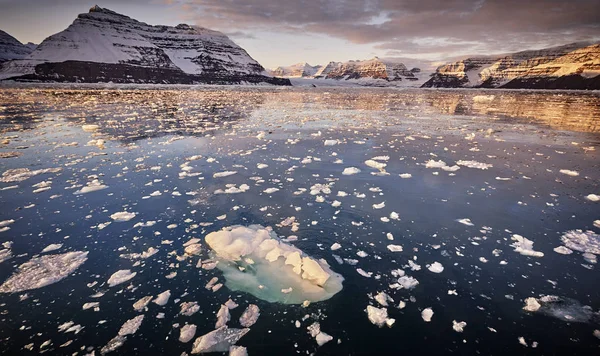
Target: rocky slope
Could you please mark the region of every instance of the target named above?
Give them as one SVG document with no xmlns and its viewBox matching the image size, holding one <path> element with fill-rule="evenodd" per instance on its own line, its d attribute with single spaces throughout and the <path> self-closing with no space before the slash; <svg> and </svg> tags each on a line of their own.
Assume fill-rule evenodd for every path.
<svg viewBox="0 0 600 356">
<path fill-rule="evenodd" d="M 88 13 L 82 14 L 65 30 L 47 38 L 30 54 L 23 59 L 7 62 L 0 71 L 0 79 L 41 80 L 86 82 L 185 83 L 217 83 L 266 82 L 274 84 L 289 84 L 289 81 L 268 76 L 263 67 L 224 34 L 208 29 L 181 24 L 177 26 L 155 26 L 146 24 L 109 10 L 94 6 Z"/>
<path fill-rule="evenodd" d="M 567 45 L 540 50 L 526 51 L 501 56 L 475 57 L 468 58 L 440 66 L 423 87 L 525 88 L 538 89 L 600 89 L 600 45 L 585 43 L 573 43 Z"/>
<path fill-rule="evenodd" d="M 31 53 L 35 49 L 36 45 L 31 43 L 23 44 L 15 38 L 10 35 L 4 31 L 0 30 L 0 63 L 10 60 L 23 58 Z"/>
</svg>

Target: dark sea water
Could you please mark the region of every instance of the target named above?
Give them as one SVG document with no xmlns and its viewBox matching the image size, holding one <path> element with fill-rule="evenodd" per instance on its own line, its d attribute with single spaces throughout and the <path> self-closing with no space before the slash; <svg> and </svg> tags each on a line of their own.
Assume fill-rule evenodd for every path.
<svg viewBox="0 0 600 356">
<path fill-rule="evenodd" d="M 178 342 L 180 326 L 197 324 L 196 338 L 213 330 L 220 305 L 231 299 L 240 305 L 231 311 L 230 328 L 240 328 L 238 318 L 249 304 L 257 304 L 262 315 L 237 344 L 247 347 L 249 355 L 510 355 L 594 355 L 600 353 L 600 336 L 593 335 L 600 327 L 600 276 L 597 265 L 577 251 L 567 255 L 554 252 L 566 231 L 589 231 L 591 244 L 600 232 L 600 203 L 585 197 L 600 193 L 600 97 L 599 93 L 452 90 L 323 89 L 220 87 L 137 89 L 126 88 L 25 87 L 0 89 L 0 158 L 0 175 L 10 170 L 61 168 L 16 182 L 0 182 L 0 221 L 15 220 L 0 235 L 12 257 L 0 263 L 0 283 L 8 279 L 20 265 L 36 257 L 73 251 L 89 252 L 86 261 L 66 278 L 38 289 L 0 293 L 0 354 L 98 355 L 126 321 L 144 313 L 142 325 L 113 355 L 178 355 L 191 352 L 193 342 Z M 322 258 L 344 278 L 343 289 L 330 299 L 305 306 L 267 302 L 226 285 L 215 292 L 204 287 L 213 276 L 226 283 L 219 269 L 197 268 L 198 261 L 213 257 L 203 237 L 230 225 L 269 225 L 279 237 L 298 236 L 290 243 L 314 258 Z M 373 298 L 382 291 L 390 296 L 387 314 L 396 321 L 391 327 L 373 325 L 367 317 L 366 306 L 383 307 Z M 526 297 L 560 296 L 556 314 L 523 311 Z M 151 303 L 140 314 L 131 307 L 138 299 L 171 291 L 170 301 L 164 306 Z M 526 237 L 543 257 L 522 255 L 511 246 L 514 233 Z M 461 160 L 489 164 L 486 170 L 461 165 L 454 171 L 425 167 L 430 160 L 453 166 Z M 389 287 L 399 280 L 391 272 L 400 268 L 420 283 L 411 290 Z M 306 328 L 315 322 L 334 339 L 319 347 Z M 118 270 L 130 270 L 138 274 L 124 283 L 109 288 L 107 281 Z M 201 255 L 184 256 L 184 244 L 192 238 L 201 239 Z M 201 311 L 191 316 L 179 315 L 181 302 L 198 302 Z M 83 194 L 73 194 L 95 179 L 108 188 Z M 250 186 L 239 194 L 213 194 L 229 184 Z M 147 251 L 151 246 L 159 252 L 145 259 L 127 259 L 119 255 Z M 124 211 L 137 213 L 129 222 L 112 221 L 111 214 Z M 70 321 L 84 328 L 79 333 L 58 331 L 58 326 Z M 330 184 L 331 194 L 309 194 L 314 184 Z M 387 165 L 383 172 L 364 163 L 372 158 Z M 296 217 L 297 231 L 280 224 L 287 217 Z M 435 312 L 429 323 L 420 316 L 425 307 Z M 99 311 L 81 309 L 87 302 L 99 302 Z M 445 268 L 439 274 L 426 267 L 437 261 Z M 463 333 L 453 330 L 453 321 L 466 322 Z M 347 167 L 360 168 L 359 174 L 342 175 Z M 50 244 L 63 244 L 58 250 L 41 253 Z M 390 252 L 389 244 L 402 245 L 402 252 Z M 228 177 L 212 177 L 222 171 L 237 171 Z M 335 255 L 358 263 L 337 263 Z M 155 220 L 148 228 L 133 225 Z M 412 271 L 409 260 L 422 268 Z M 329 249 L 336 242 L 342 246 L 336 251 Z M 458 222 L 469 218 L 472 227 Z M 367 278 L 356 270 L 373 273 Z M 52 188 L 34 193 L 40 187 Z"/>
</svg>

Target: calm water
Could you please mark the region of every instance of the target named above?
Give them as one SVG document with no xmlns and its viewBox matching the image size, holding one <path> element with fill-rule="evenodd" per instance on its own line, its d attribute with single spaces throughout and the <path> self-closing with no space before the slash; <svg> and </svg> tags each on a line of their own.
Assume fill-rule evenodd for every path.
<svg viewBox="0 0 600 356">
<path fill-rule="evenodd" d="M 75 272 L 43 288 L 0 294 L 0 355 L 18 355 L 44 351 L 50 354 L 97 354 L 116 335 L 124 322 L 144 313 L 142 327 L 112 354 L 190 354 L 193 344 L 178 342 L 180 326 L 197 324 L 196 338 L 213 330 L 220 305 L 231 298 L 240 306 L 231 311 L 230 327 L 239 328 L 238 318 L 249 303 L 258 305 L 262 315 L 239 342 L 252 355 L 316 354 L 320 355 L 471 354 L 593 355 L 600 351 L 600 339 L 593 334 L 600 327 L 597 265 L 578 250 L 568 255 L 555 252 L 567 230 L 600 231 L 600 203 L 585 198 L 591 194 L 600 195 L 600 94 L 593 93 L 449 90 L 323 89 L 214 87 L 149 89 L 2 88 L 0 99 L 0 174 L 16 168 L 61 170 L 36 174 L 25 180 L 0 182 L 0 221 L 8 221 L 0 239 L 12 257 L 0 263 L 0 282 L 8 279 L 24 263 L 38 256 L 86 250 L 89 258 Z M 214 276 L 225 282 L 219 269 L 207 270 L 196 265 L 212 256 L 204 235 L 237 224 L 271 226 L 280 237 L 297 236 L 298 240 L 289 242 L 311 256 L 323 259 L 345 279 L 343 289 L 331 299 L 306 306 L 270 303 L 225 286 L 215 292 L 204 287 Z M 525 298 L 553 295 L 574 300 L 560 306 L 559 315 L 584 316 L 570 320 L 522 310 Z M 382 291 L 390 296 L 387 314 L 396 321 L 392 327 L 372 325 L 365 311 L 368 305 L 383 307 L 373 298 Z M 171 300 L 163 307 L 152 303 L 140 314 L 131 305 L 144 296 L 155 295 L 170 289 Z M 514 233 L 526 237 L 543 257 L 522 255 L 514 249 Z M 397 268 L 420 282 L 414 289 L 393 289 Z M 333 340 L 320 347 L 305 329 L 316 321 Z M 125 269 L 138 273 L 131 280 L 110 288 L 106 282 L 114 272 Z M 469 162 L 448 170 L 425 166 L 431 160 L 453 166 L 463 160 L 490 165 L 487 169 L 469 168 Z M 184 256 L 184 244 L 192 238 L 201 238 L 201 255 Z M 198 302 L 201 311 L 191 316 L 179 315 L 181 302 Z M 147 251 L 151 246 L 159 252 L 145 259 L 127 259 L 120 255 Z M 213 194 L 231 184 L 250 186 L 239 194 Z M 107 188 L 83 194 L 73 194 L 96 179 Z M 137 213 L 129 222 L 112 221 L 111 214 L 124 211 Z M 77 333 L 59 331 L 58 326 L 70 321 L 84 328 Z M 309 194 L 314 184 L 329 184 L 332 193 Z M 364 163 L 372 158 L 387 165 L 383 172 Z M 287 217 L 296 217 L 297 231 L 280 224 Z M 439 274 L 426 267 L 437 261 L 445 268 Z M 422 319 L 421 310 L 433 309 L 431 323 Z M 463 333 L 453 330 L 453 321 L 466 322 Z M 349 166 L 361 169 L 356 175 L 341 174 Z M 98 310 L 81 308 L 88 302 L 99 302 Z M 40 254 L 50 244 L 63 244 L 56 250 Z M 402 245 L 402 252 L 390 252 L 389 244 Z M 226 177 L 212 177 L 222 171 L 238 172 Z M 153 226 L 134 225 L 155 220 Z M 470 219 L 472 227 L 457 220 Z M 341 249 L 329 249 L 336 242 Z"/>
</svg>

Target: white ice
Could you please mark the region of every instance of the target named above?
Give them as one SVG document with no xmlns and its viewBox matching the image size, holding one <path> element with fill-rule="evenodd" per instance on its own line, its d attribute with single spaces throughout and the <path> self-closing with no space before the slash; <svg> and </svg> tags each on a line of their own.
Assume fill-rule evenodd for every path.
<svg viewBox="0 0 600 356">
<path fill-rule="evenodd" d="M 136 272 L 131 272 L 131 270 L 120 270 L 112 274 L 107 283 L 108 283 L 109 287 L 112 287 L 128 281 L 132 279 L 138 273 Z"/>
</svg>

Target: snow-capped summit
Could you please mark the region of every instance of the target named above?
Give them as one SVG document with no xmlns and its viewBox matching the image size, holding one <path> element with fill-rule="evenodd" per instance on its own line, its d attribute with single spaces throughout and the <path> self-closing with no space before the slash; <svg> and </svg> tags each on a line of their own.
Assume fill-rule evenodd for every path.
<svg viewBox="0 0 600 356">
<path fill-rule="evenodd" d="M 105 8 L 94 5 L 88 13 L 80 14 L 68 28 L 47 38 L 29 55 L 20 61 L 6 65 L 0 73 L 0 79 L 26 75 L 25 79 L 50 79 L 70 81 L 169 82 L 169 83 L 262 81 L 286 82 L 267 77 L 264 68 L 224 34 L 213 30 L 181 24 L 175 27 L 156 25 L 149 25 Z"/>
<path fill-rule="evenodd" d="M 4 31 L 0 30 L 0 63 L 10 60 L 23 58 L 29 54 L 35 49 L 36 45 L 32 43 L 23 44 L 15 38 Z"/>
<path fill-rule="evenodd" d="M 284 67 L 278 67 L 269 71 L 273 76 L 280 77 L 292 78 L 305 77 L 312 77 L 318 72 L 321 67 L 320 65 L 312 66 L 306 62 L 302 62 L 290 66 Z"/>
</svg>

